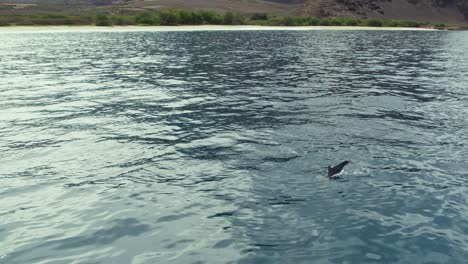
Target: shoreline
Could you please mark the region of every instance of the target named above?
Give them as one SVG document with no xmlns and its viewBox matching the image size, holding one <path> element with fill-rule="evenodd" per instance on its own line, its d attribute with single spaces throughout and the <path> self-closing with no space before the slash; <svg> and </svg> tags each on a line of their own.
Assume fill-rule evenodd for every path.
<svg viewBox="0 0 468 264">
<path fill-rule="evenodd" d="M 258 30 L 283 31 L 302 31 L 325 30 L 355 30 L 398 31 L 436 31 L 439 29 L 427 28 L 405 27 L 379 27 L 357 26 L 270 26 L 248 25 L 209 25 L 179 26 L 96 26 L 92 25 L 78 26 L 68 26 L 65 25 L 61 26 L 4 26 L 0 27 L 0 33 L 9 32 L 15 33 L 28 32 L 124 32 L 169 31 L 254 31 Z"/>
</svg>

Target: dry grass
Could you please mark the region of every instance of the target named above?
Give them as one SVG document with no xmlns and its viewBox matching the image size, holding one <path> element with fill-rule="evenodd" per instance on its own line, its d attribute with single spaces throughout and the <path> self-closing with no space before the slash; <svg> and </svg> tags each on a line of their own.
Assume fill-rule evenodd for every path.
<svg viewBox="0 0 468 264">
<path fill-rule="evenodd" d="M 277 15 L 289 15 L 294 14 L 301 5 L 293 4 L 284 4 L 265 1 L 253 0 L 246 0 L 242 1 L 236 0 L 189 0 L 191 1 L 183 0 L 153 0 L 149 1 L 139 1 L 131 4 L 136 7 L 145 8 L 153 9 L 151 8 L 164 9 L 177 9 L 200 10 L 213 10 L 219 12 L 229 11 L 246 14 L 247 13 L 265 13 Z"/>
</svg>

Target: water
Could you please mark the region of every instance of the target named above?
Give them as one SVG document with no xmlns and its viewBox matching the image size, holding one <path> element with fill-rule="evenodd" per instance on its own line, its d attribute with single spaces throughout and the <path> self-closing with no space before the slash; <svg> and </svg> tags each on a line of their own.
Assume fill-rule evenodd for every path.
<svg viewBox="0 0 468 264">
<path fill-rule="evenodd" d="M 215 31 L 211 32 L 98 32 L 0 33 L 0 263 L 411 263 L 465 263 L 468 256 L 468 146 L 468 32 L 374 31 Z M 353 161 L 337 181 L 324 178 L 326 167 L 346 159 Z"/>
</svg>

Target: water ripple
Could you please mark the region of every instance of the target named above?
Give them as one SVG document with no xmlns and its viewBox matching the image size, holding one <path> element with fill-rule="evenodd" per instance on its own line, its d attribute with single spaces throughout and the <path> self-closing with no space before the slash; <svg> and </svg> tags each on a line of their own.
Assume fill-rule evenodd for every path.
<svg viewBox="0 0 468 264">
<path fill-rule="evenodd" d="M 0 194 L 2 198 L 0 205 L 0 263 L 208 263 L 463 263 L 468 256 L 467 194 L 468 82 L 467 33 L 463 32 L 377 31 L 241 31 L 221 32 L 65 32 L 0 34 L 1 81 L 0 86 Z M 335 181 L 326 179 L 326 167 L 346 159 L 353 161 Z"/>
</svg>

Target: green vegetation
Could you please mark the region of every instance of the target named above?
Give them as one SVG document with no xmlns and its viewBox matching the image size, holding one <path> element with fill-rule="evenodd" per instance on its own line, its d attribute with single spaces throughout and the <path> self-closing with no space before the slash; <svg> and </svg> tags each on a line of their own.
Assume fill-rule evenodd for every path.
<svg viewBox="0 0 468 264">
<path fill-rule="evenodd" d="M 372 27 L 382 27 L 384 23 L 380 20 L 376 19 L 370 19 L 366 21 L 366 25 Z"/>
<path fill-rule="evenodd" d="M 251 16 L 251 20 L 268 20 L 268 14 L 262 13 L 256 13 Z"/>
<path fill-rule="evenodd" d="M 139 25 L 158 25 L 160 24 L 160 20 L 159 16 L 155 16 L 151 14 L 146 12 L 143 12 L 135 16 L 133 20 L 134 22 L 135 23 Z M 130 21 L 132 21 L 131 19 Z"/>
<path fill-rule="evenodd" d="M 239 14 L 231 12 L 226 12 L 224 15 L 223 25 L 241 25 L 246 24 L 246 18 L 243 16 Z"/>
<path fill-rule="evenodd" d="M 189 21 L 183 21 L 181 16 L 180 15 L 181 12 L 174 11 L 170 10 L 166 11 L 163 11 L 159 13 L 159 15 L 161 22 L 162 25 L 167 25 L 172 26 L 180 24 L 186 24 L 184 23 Z"/>
<path fill-rule="evenodd" d="M 95 20 L 96 26 L 111 26 L 112 24 L 112 22 L 108 15 L 104 14 L 100 14 L 98 15 L 97 15 Z"/>
<path fill-rule="evenodd" d="M 0 26 L 9 26 L 9 22 L 8 24 L 2 17 L 0 20 Z"/>
<path fill-rule="evenodd" d="M 156 12 L 142 12 L 131 15 L 101 14 L 77 16 L 58 14 L 34 15 L 10 15 L 0 16 L 0 26 L 19 25 L 94 25 L 98 26 L 129 25 L 154 26 L 161 25 L 173 26 L 178 25 L 252 25 L 275 26 L 359 26 L 382 27 L 433 27 L 438 29 L 453 28 L 443 24 L 438 24 L 432 25 L 428 22 L 406 21 L 383 19 L 365 19 L 343 18 L 290 17 L 271 17 L 266 14 L 254 14 L 248 17 L 232 12 L 227 12 L 222 14 L 211 11 L 168 10 L 167 10 Z"/>
<path fill-rule="evenodd" d="M 440 24 L 436 24 L 435 23 L 434 28 L 438 29 L 442 29 L 446 28 L 446 25 L 442 23 L 438 23 Z"/>
</svg>

